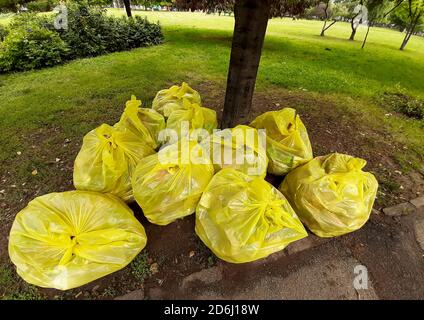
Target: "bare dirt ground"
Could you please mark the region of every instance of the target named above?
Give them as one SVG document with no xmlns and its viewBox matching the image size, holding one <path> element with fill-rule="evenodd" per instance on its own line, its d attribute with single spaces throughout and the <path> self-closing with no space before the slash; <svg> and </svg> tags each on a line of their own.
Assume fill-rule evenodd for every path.
<svg viewBox="0 0 424 320">
<path fill-rule="evenodd" d="M 424 263 L 423 254 L 414 237 L 413 226 L 416 216 L 398 217 L 393 218 L 375 214 L 361 230 L 351 234 L 335 238 L 317 247 L 294 254 L 288 255 L 286 250 L 254 263 L 238 265 L 226 263 L 215 258 L 194 233 L 194 215 L 162 227 L 150 224 L 142 215 L 137 205 L 132 204 L 135 214 L 146 228 L 148 243 L 145 250 L 148 254 L 146 265 L 142 266 L 148 275 L 144 281 L 136 277 L 132 266 L 79 288 L 63 292 L 50 289 L 38 289 L 28 298 L 71 299 L 111 299 L 137 289 L 143 289 L 145 299 L 168 298 L 182 299 L 187 298 L 320 298 L 353 299 L 359 298 L 384 299 L 404 298 L 409 299 L 424 298 Z M 360 157 L 369 161 L 365 170 L 372 171 L 381 183 L 375 208 L 379 209 L 411 199 L 424 194 L 424 178 L 420 173 L 413 171 L 404 174 L 401 167 L 394 159 L 394 154 L 405 149 L 402 145 L 394 143 L 387 132 L 368 126 L 360 114 L 343 112 L 330 98 L 318 99 L 315 95 L 278 90 L 256 93 L 253 104 L 252 119 L 266 110 L 274 110 L 288 106 L 297 108 L 308 130 L 315 156 L 335 151 Z M 1 176 L 5 192 L 0 195 L 1 220 L 0 233 L 0 266 L 8 270 L 13 270 L 7 254 L 7 237 L 15 214 L 33 198 L 47 192 L 71 190 L 73 161 L 80 147 L 82 137 L 66 137 L 60 128 L 43 128 L 33 134 L 30 144 L 34 146 L 26 152 L 26 158 L 45 167 L 48 173 L 37 177 L 37 183 L 13 182 L 13 175 L 20 163 L 6 163 Z M 216 109 L 220 115 L 225 90 L 208 82 L 199 82 L 196 87 L 204 98 L 204 105 Z M 360 293 L 352 289 L 353 267 L 358 264 L 364 264 L 368 268 L 372 284 L 369 291 Z M 28 291 L 28 286 L 13 273 L 11 287 L 16 291 Z M 119 118 L 120 108 L 102 120 L 111 123 Z M 193 273 L 213 269 L 188 283 L 185 279 Z M 283 178 L 270 176 L 268 180 L 278 187 Z M 10 296 L 10 288 L 0 288 L 0 296 Z M 28 161 L 22 160 L 22 166 L 29 166 Z M 59 153 L 60 161 L 54 160 Z"/>
</svg>

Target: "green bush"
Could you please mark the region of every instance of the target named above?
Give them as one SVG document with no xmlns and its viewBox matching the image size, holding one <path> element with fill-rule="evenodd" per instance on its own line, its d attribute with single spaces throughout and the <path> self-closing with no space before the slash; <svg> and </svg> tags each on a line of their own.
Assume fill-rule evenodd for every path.
<svg viewBox="0 0 424 320">
<path fill-rule="evenodd" d="M 120 18 L 109 17 L 105 15 L 105 10 L 97 7 L 92 7 L 83 3 L 73 3 L 68 8 L 68 29 L 60 34 L 62 38 L 67 43 L 71 49 L 70 55 L 72 58 L 81 57 L 90 57 L 116 51 L 128 50 L 133 48 L 160 44 L 163 40 L 163 36 L 159 25 L 149 22 L 145 19 L 139 17 L 129 18 L 124 17 Z"/>
<path fill-rule="evenodd" d="M 50 11 L 54 8 L 56 4 L 55 1 L 49 0 L 39 0 L 37 1 L 32 1 L 25 4 L 29 11 L 34 12 L 46 12 Z"/>
<path fill-rule="evenodd" d="M 394 111 L 399 112 L 411 118 L 420 119 L 424 119 L 424 100 L 418 98 L 412 97 L 406 94 L 405 94 L 403 90 L 399 90 L 396 92 L 385 92 L 381 98 L 380 104 L 384 105 L 387 108 Z"/>
<path fill-rule="evenodd" d="M 164 40 L 159 24 L 150 23 L 145 19 L 139 17 L 129 18 L 120 18 L 108 17 L 103 9 L 96 7 L 91 7 L 86 3 L 68 3 L 68 29 L 59 31 L 55 29 L 52 16 L 42 15 L 31 13 L 23 13 L 15 15 L 9 26 L 10 31 L 7 35 L 0 28 L 0 37 L 4 38 L 4 42 L 0 42 L 0 72 L 29 70 L 56 65 L 70 59 L 85 57 L 92 57 L 111 52 L 126 50 L 139 47 L 159 44 Z"/>
<path fill-rule="evenodd" d="M 0 42 L 4 41 L 5 38 L 9 32 L 9 30 L 7 28 L 2 25 L 0 25 Z"/>
<path fill-rule="evenodd" d="M 38 27 L 44 27 L 48 29 L 54 30 L 53 23 L 51 17 L 45 15 L 29 12 L 27 13 L 22 13 L 14 15 L 8 26 L 9 30 L 28 29 Z"/>
<path fill-rule="evenodd" d="M 63 62 L 63 58 L 66 54 L 68 49 L 65 43 L 56 32 L 50 30 L 42 26 L 34 25 L 30 27 L 23 27 L 11 30 L 5 39 L 1 44 L 0 51 L 0 71 L 4 72 L 13 71 L 21 71 L 57 65 Z"/>
</svg>

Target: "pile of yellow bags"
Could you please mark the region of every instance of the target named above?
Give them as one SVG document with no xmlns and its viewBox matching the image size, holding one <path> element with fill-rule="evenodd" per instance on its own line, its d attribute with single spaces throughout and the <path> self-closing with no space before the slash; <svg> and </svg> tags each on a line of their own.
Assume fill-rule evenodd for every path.
<svg viewBox="0 0 424 320">
<path fill-rule="evenodd" d="M 218 127 L 216 112 L 214 110 L 201 106 L 201 99 L 198 92 L 189 87 L 187 83 L 183 82 L 181 86 L 172 86 L 171 88 L 159 91 L 153 101 L 152 108 L 162 114 L 167 119 L 165 128 L 175 130 L 178 134 L 178 138 L 182 138 L 181 133 L 181 125 L 183 121 L 187 121 L 189 125 L 186 129 L 190 131 L 193 129 L 204 129 L 210 133 Z"/>
<path fill-rule="evenodd" d="M 255 119 L 250 125 L 255 128 L 260 129 L 266 129 L 266 150 L 269 161 L 268 172 L 275 175 L 282 175 L 287 173 L 299 165 L 307 162 L 313 158 L 312 150 L 308 135 L 305 127 L 295 109 L 289 108 L 285 108 L 278 111 L 274 111 L 266 112 Z"/>
<path fill-rule="evenodd" d="M 203 242 L 220 258 L 228 262 L 239 263 L 253 261 L 267 256 L 286 247 L 289 243 L 308 236 L 306 231 L 285 197 L 276 189 L 262 178 L 254 178 L 232 168 L 222 170 L 215 175 L 207 187 L 202 196 L 196 211 L 196 218 L 195 231 Z"/>
<path fill-rule="evenodd" d="M 165 118 L 161 114 L 150 108 L 141 108 L 142 104 L 140 100 L 137 100 L 135 96 L 132 96 L 130 101 L 127 101 L 125 109 L 120 120 L 116 126 L 127 128 L 138 136 L 143 141 L 153 149 L 157 149 L 160 145 L 158 139 L 159 132 L 165 128 Z"/>
<path fill-rule="evenodd" d="M 166 225 L 179 218 L 184 217 L 193 213 L 202 193 L 211 179 L 214 173 L 213 166 L 209 157 L 207 157 L 202 153 L 203 149 L 194 141 L 183 140 L 179 143 L 173 144 L 162 149 L 157 153 L 145 158 L 141 161 L 133 175 L 133 181 L 134 195 L 135 199 L 142 209 L 145 216 L 152 223 L 160 225 Z"/>
<path fill-rule="evenodd" d="M 266 175 L 268 160 L 264 146 L 260 142 L 260 137 L 256 129 L 243 125 L 239 125 L 232 129 L 226 129 L 215 132 L 206 139 L 201 142 L 202 146 L 210 150 L 210 157 L 214 165 L 215 173 L 224 168 L 230 167 L 249 175 L 254 176 L 265 177 Z M 265 139 L 265 135 L 261 138 Z"/>
<path fill-rule="evenodd" d="M 131 176 L 137 165 L 142 159 L 148 155 L 155 153 L 155 150 L 144 140 L 128 129 L 123 127 L 117 126 L 113 127 L 107 124 L 102 124 L 101 126 L 91 131 L 84 137 L 82 147 L 75 160 L 74 166 L 73 179 L 75 188 L 79 190 L 87 190 L 113 194 L 127 201 L 132 200 Z"/>
<path fill-rule="evenodd" d="M 17 267 L 18 274 L 27 282 L 43 287 L 65 290 L 77 287 L 123 268 L 145 247 L 147 238 L 143 227 L 134 216 L 132 211 L 119 199 L 111 195 L 85 191 L 70 191 L 61 193 L 53 193 L 41 196 L 31 201 L 28 206 L 18 213 L 12 226 L 9 239 L 9 254 L 12 261 Z"/>
<path fill-rule="evenodd" d="M 378 188 L 378 183 L 375 177 L 370 173 L 361 171 L 366 164 L 365 160 L 342 154 L 335 153 L 325 156 L 317 157 L 306 164 L 292 171 L 288 174 L 279 188 L 290 202 L 302 221 L 312 232 L 321 237 L 329 237 L 341 235 L 361 228 L 369 218 Z"/>
<path fill-rule="evenodd" d="M 356 230 L 364 224 L 369 217 L 379 184 L 373 175 L 362 171 L 366 161 L 346 155 L 336 154 L 314 158 L 306 129 L 296 111 L 290 108 L 263 113 L 248 126 L 242 125 L 218 131 L 216 112 L 202 106 L 199 93 L 184 83 L 158 92 L 151 108 L 142 107 L 142 102 L 132 95 L 119 121 L 114 125 L 103 124 L 86 134 L 74 165 L 74 185 L 77 191 L 47 194 L 33 200 L 17 215 L 10 234 L 9 254 L 18 272 L 26 281 L 40 286 L 65 290 L 82 285 L 126 266 L 145 247 L 147 239 L 143 228 L 125 203 L 135 200 L 151 223 L 165 225 L 196 212 L 195 231 L 203 242 L 221 259 L 235 263 L 248 262 L 265 257 L 284 248 L 292 242 L 308 236 L 302 222 L 314 233 L 323 237 L 336 236 Z M 276 175 L 287 175 L 278 190 L 264 180 L 267 172 Z M 170 132 L 174 135 L 172 139 L 167 139 Z"/>
<path fill-rule="evenodd" d="M 168 89 L 166 89 L 159 91 L 154 99 L 152 104 L 152 108 L 168 118 L 173 111 L 180 110 L 185 110 L 183 103 L 184 99 L 193 104 L 201 105 L 201 98 L 198 92 L 191 88 L 187 83 L 183 82 L 181 86 L 174 85 Z"/>
</svg>

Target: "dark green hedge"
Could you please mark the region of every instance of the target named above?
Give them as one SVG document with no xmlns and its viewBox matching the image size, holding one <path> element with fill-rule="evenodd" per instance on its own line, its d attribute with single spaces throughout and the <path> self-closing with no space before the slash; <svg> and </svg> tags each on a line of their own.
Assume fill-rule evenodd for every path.
<svg viewBox="0 0 424 320">
<path fill-rule="evenodd" d="M 127 50 L 140 47 L 156 45 L 163 41 L 163 35 L 159 24 L 151 23 L 146 19 L 136 16 L 132 18 L 123 17 L 119 18 L 106 16 L 105 10 L 95 7 L 91 7 L 85 3 L 73 3 L 68 6 L 68 29 L 60 31 L 54 28 L 53 18 L 49 18 L 30 13 L 23 13 L 15 16 L 7 30 L 0 30 L 0 38 L 5 38 L 0 44 L 0 72 L 18 71 L 42 68 L 60 64 L 68 60 L 85 57 L 92 57 L 112 52 Z"/>
</svg>

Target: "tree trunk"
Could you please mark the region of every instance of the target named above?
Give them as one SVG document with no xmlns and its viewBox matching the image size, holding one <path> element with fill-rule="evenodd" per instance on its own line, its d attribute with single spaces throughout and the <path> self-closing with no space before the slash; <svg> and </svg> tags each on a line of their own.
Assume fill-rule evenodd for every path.
<svg viewBox="0 0 424 320">
<path fill-rule="evenodd" d="M 404 49 L 408 42 L 410 38 L 410 30 L 408 29 L 404 38 L 401 45 L 400 50 L 404 50 Z"/>
<path fill-rule="evenodd" d="M 355 35 L 356 35 L 357 27 L 355 28 L 353 23 L 353 19 L 352 18 L 351 26 L 352 30 L 349 40 L 354 41 Z"/>
<path fill-rule="evenodd" d="M 338 21 L 334 20 L 332 23 L 327 26 L 326 27 L 326 23 L 325 23 L 323 28 L 321 32 L 321 36 L 324 36 L 325 35 L 325 31 L 327 30 Z"/>
<path fill-rule="evenodd" d="M 328 12 L 327 12 L 329 4 L 329 0 L 328 2 L 327 0 L 326 5 L 324 9 L 324 15 L 325 15 L 324 19 L 324 23 L 320 36 L 322 36 L 323 38 L 326 28 L 326 27 L 328 16 Z"/>
<path fill-rule="evenodd" d="M 368 34 L 370 29 L 371 23 L 368 23 L 368 26 L 366 34 L 362 44 L 361 49 L 363 49 L 367 40 Z"/>
<path fill-rule="evenodd" d="M 326 17 L 324 23 L 320 36 L 322 36 L 322 38 L 325 34 L 324 35 L 326 28 L 327 19 Z"/>
<path fill-rule="evenodd" d="M 411 23 L 407 29 L 407 31 L 404 39 L 401 45 L 400 50 L 404 50 L 404 49 L 413 33 L 415 29 L 419 19 L 421 15 L 422 14 L 418 14 L 415 19 L 416 20 L 411 21 Z"/>
<path fill-rule="evenodd" d="M 235 23 L 227 82 L 225 101 L 221 124 L 221 128 L 232 127 L 237 124 L 247 121 L 251 106 L 258 68 L 269 16 L 270 8 L 270 0 L 237 0 L 234 7 Z"/>
<path fill-rule="evenodd" d="M 130 4 L 130 0 L 123 0 L 127 16 L 130 17 L 132 17 L 132 14 Z"/>
</svg>

